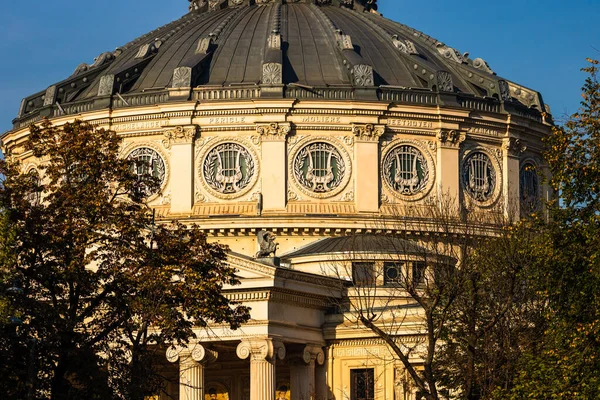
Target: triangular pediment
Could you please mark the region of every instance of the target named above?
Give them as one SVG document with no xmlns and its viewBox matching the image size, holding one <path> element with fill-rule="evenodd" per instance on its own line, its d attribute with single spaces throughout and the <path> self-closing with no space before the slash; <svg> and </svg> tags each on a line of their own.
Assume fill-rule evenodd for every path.
<svg viewBox="0 0 600 400">
<path fill-rule="evenodd" d="M 240 279 L 274 279 L 275 277 L 277 268 L 260 262 L 237 253 L 229 252 L 227 258 L 227 263 L 238 271 L 236 274 Z"/>
<path fill-rule="evenodd" d="M 339 279 L 297 271 L 286 268 L 278 268 L 255 259 L 233 252 L 229 252 L 227 259 L 227 263 L 237 270 L 236 274 L 240 281 L 240 285 L 230 288 L 243 291 L 248 290 L 274 288 L 289 290 L 297 292 L 328 297 L 336 297 L 340 296 L 343 284 Z"/>
</svg>

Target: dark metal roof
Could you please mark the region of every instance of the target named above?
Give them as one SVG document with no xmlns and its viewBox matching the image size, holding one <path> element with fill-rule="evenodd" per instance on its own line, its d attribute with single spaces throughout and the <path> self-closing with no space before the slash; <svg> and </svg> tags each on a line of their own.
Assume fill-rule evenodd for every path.
<svg viewBox="0 0 600 400">
<path fill-rule="evenodd" d="M 525 105 L 518 103 L 511 95 L 508 82 L 496 76 L 483 59 L 473 59 L 420 32 L 365 10 L 363 1 L 319 1 L 299 0 L 292 2 L 277 0 L 211 0 L 192 3 L 197 9 L 177 20 L 138 38 L 114 51 L 101 54 L 91 65 L 81 64 L 70 77 L 24 100 L 15 125 L 20 126 L 39 117 L 78 113 L 110 107 L 116 108 L 185 100 L 234 100 L 263 97 L 382 100 L 392 102 L 458 106 L 494 112 L 501 112 L 500 102 L 511 102 L 518 106 L 545 111 L 540 95 L 532 91 Z"/>
<path fill-rule="evenodd" d="M 316 255 L 348 253 L 367 253 L 390 254 L 404 254 L 409 255 L 424 256 L 432 252 L 413 242 L 391 235 L 374 235 L 357 235 L 334 237 L 322 239 L 310 244 L 295 251 L 282 255 L 282 259 L 290 259 L 307 256 Z"/>
</svg>

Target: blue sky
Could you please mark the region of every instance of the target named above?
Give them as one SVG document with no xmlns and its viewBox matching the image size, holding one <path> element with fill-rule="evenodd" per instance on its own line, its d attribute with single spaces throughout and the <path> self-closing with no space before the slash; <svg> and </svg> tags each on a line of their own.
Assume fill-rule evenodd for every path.
<svg viewBox="0 0 600 400">
<path fill-rule="evenodd" d="M 401 0 L 379 0 L 379 10 L 386 17 L 406 24 L 474 57 L 482 57 L 501 76 L 541 92 L 557 120 L 576 111 L 580 101 L 580 88 L 586 76 L 578 70 L 586 65 L 585 57 L 600 58 L 600 0 L 514 0 L 494 1 L 472 0 L 453 1 L 445 0 L 413 1 Z M 84 2 L 72 0 L 34 1 L 5 1 L 0 16 L 0 133 L 10 129 L 12 119 L 16 116 L 21 99 L 69 76 L 78 64 L 84 62 L 91 63 L 98 54 L 111 50 L 146 32 L 177 18 L 187 11 L 188 2 L 184 0 L 159 1 L 155 0 L 120 1 L 110 0 Z"/>
</svg>

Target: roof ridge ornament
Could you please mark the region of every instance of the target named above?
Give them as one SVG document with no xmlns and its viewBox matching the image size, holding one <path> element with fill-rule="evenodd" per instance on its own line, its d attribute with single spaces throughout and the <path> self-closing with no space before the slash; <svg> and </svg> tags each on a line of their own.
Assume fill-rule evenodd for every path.
<svg viewBox="0 0 600 400">
<path fill-rule="evenodd" d="M 354 8 L 355 4 L 362 6 L 364 10 L 368 12 L 373 11 L 377 11 L 378 7 L 377 4 L 377 0 L 340 0 L 340 5 L 344 7 L 350 8 Z M 317 4 L 328 3 L 332 3 L 329 1 L 317 0 Z"/>
</svg>

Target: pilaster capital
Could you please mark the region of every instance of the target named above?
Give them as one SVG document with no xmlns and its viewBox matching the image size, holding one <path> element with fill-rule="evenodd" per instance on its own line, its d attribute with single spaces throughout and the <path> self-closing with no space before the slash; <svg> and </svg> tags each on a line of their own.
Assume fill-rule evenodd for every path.
<svg viewBox="0 0 600 400">
<path fill-rule="evenodd" d="M 176 346 L 172 346 L 167 349 L 166 357 L 169 362 L 174 363 L 180 360 L 192 360 L 203 365 L 211 363 L 216 361 L 218 357 L 218 352 L 207 348 L 201 344 L 197 343 L 194 344 L 190 344 L 189 347 Z"/>
<path fill-rule="evenodd" d="M 247 339 L 243 339 L 241 343 L 237 346 L 236 353 L 241 360 L 250 357 L 252 361 L 256 361 L 265 360 L 270 361 L 276 358 L 283 360 L 286 354 L 286 350 L 283 343 L 269 338 L 264 339 L 251 338 Z"/>
<path fill-rule="evenodd" d="M 510 137 L 503 139 L 503 147 L 509 157 L 519 157 L 522 153 L 526 151 L 527 147 L 519 138 Z"/>
<path fill-rule="evenodd" d="M 466 140 L 466 133 L 456 130 L 441 129 L 441 130 L 437 132 L 436 136 L 440 144 L 440 147 L 457 149 L 461 146 L 459 145 Z"/>
<path fill-rule="evenodd" d="M 355 136 L 357 141 L 378 142 L 380 137 L 385 133 L 385 125 L 365 124 L 352 124 L 352 131 Z"/>
<path fill-rule="evenodd" d="M 289 354 L 289 362 L 297 365 L 316 363 L 320 365 L 324 365 L 325 356 L 322 347 L 315 345 L 309 344 L 300 350 Z"/>
<path fill-rule="evenodd" d="M 164 132 L 164 136 L 163 143 L 166 148 L 170 148 L 174 144 L 191 144 L 195 138 L 198 131 L 198 125 L 191 125 L 189 126 L 182 126 L 170 127 Z"/>
<path fill-rule="evenodd" d="M 284 123 L 272 122 L 274 123 L 262 124 L 256 124 L 256 131 L 259 136 L 262 140 L 269 141 L 284 141 L 291 130 L 291 123 Z"/>
</svg>

